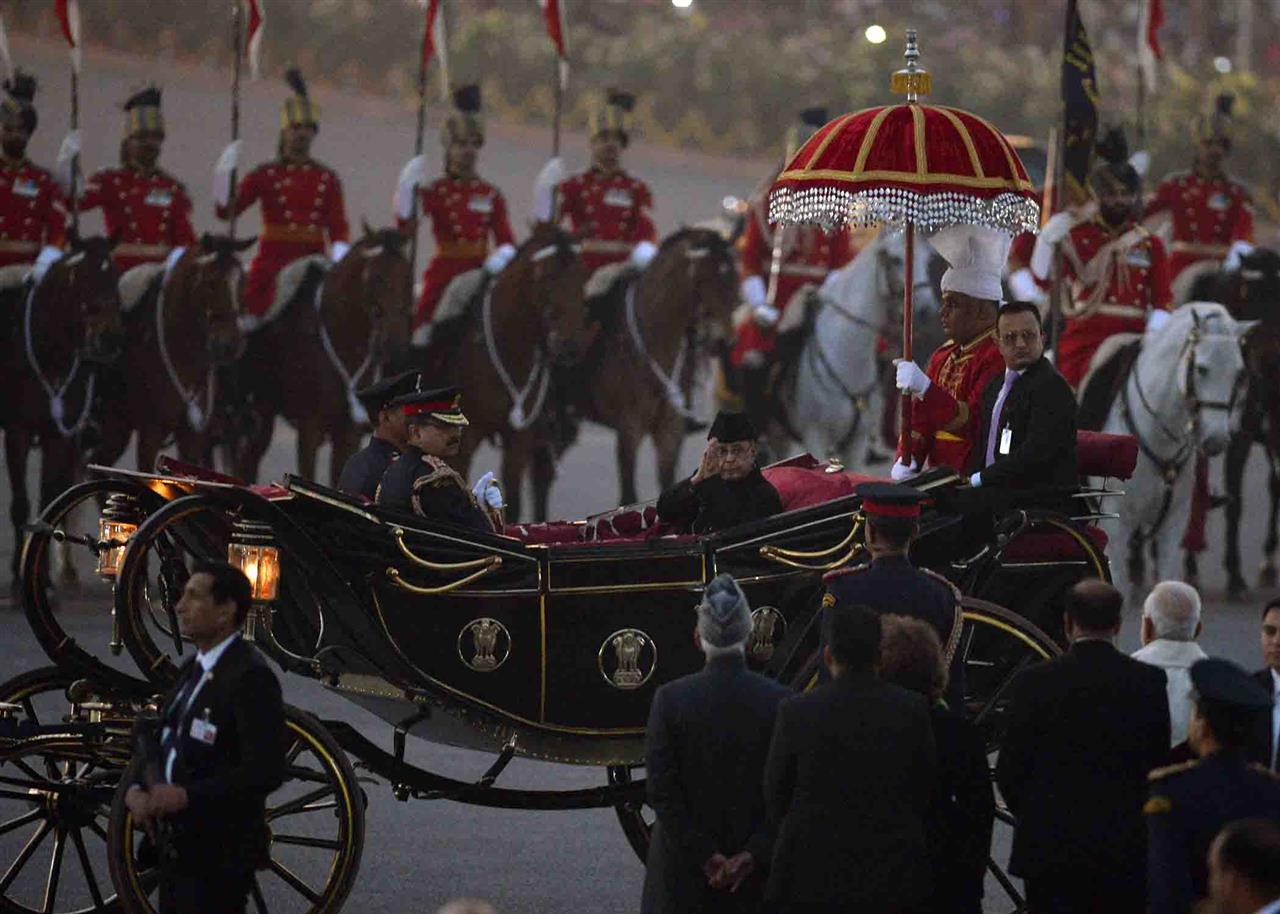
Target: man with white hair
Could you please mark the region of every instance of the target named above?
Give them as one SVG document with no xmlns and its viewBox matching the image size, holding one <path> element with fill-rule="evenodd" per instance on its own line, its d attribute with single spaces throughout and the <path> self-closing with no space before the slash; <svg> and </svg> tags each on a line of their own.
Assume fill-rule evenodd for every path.
<svg viewBox="0 0 1280 914">
<path fill-rule="evenodd" d="M 760 877 L 772 853 L 772 835 L 766 824 L 763 790 L 764 770 L 778 704 L 791 692 L 783 685 L 747 669 L 745 647 L 753 628 L 752 614 L 744 594 L 731 576 L 721 573 L 707 587 L 698 609 L 693 641 L 706 656 L 704 669 L 661 686 L 653 697 L 646 737 L 648 800 L 658 816 L 648 853 L 641 914 L 686 914 L 690 912 L 746 912 L 758 909 L 763 881 Z"/>
<path fill-rule="evenodd" d="M 1171 727 L 1171 745 L 1175 746 L 1186 741 L 1192 707 L 1190 667 L 1207 656 L 1196 641 L 1201 632 L 1201 599 L 1195 588 L 1181 581 L 1162 581 L 1153 588 L 1144 602 L 1141 630 L 1142 648 L 1132 654 L 1133 658 L 1163 669 L 1166 675 Z"/>
</svg>

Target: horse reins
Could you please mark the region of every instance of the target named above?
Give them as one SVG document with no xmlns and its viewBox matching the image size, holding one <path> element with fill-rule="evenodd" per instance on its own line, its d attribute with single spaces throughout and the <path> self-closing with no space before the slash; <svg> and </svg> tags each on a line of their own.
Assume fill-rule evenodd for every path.
<svg viewBox="0 0 1280 914">
<path fill-rule="evenodd" d="M 373 363 L 373 346 L 376 327 L 371 327 L 365 357 L 354 373 L 348 372 L 333 344 L 331 336 L 325 324 L 322 311 L 325 274 L 317 285 L 314 300 L 314 308 L 316 313 L 322 347 L 330 363 L 345 386 L 350 417 L 355 424 L 362 425 L 369 421 L 368 414 L 356 393 L 357 387 L 365 373 Z"/>
<path fill-rule="evenodd" d="M 513 404 L 507 418 L 514 430 L 521 431 L 530 426 L 539 416 L 545 403 L 551 377 L 543 348 L 540 343 L 535 351 L 534 363 L 522 389 L 517 387 L 498 350 L 492 319 L 492 292 L 495 281 L 487 277 L 481 310 L 482 325 L 488 358 Z M 537 391 L 532 408 L 527 414 L 523 406 L 536 385 Z"/>
<path fill-rule="evenodd" d="M 36 294 L 43 280 L 33 281 L 27 295 L 24 310 L 24 340 L 27 359 L 49 401 L 50 415 L 59 434 L 64 438 L 71 437 L 79 432 L 87 420 L 92 407 L 97 371 L 90 370 L 86 387 L 84 401 L 79 417 L 71 427 L 65 426 L 63 398 L 76 378 L 81 364 L 80 351 L 76 351 L 68 374 L 61 387 L 55 389 L 41 368 L 34 347 L 34 340 L 31 326 Z M 68 269 L 74 271 L 74 263 Z"/>
<path fill-rule="evenodd" d="M 173 268 L 184 254 L 175 252 L 171 254 L 159 283 L 155 312 L 157 342 L 163 366 L 171 384 L 186 407 L 187 420 L 193 431 L 200 433 L 205 430 L 212 416 L 216 382 L 214 367 L 210 364 L 205 383 L 205 402 L 203 410 L 198 402 L 199 392 L 194 386 L 189 390 L 184 387 L 169 352 L 164 324 L 165 289 Z"/>
</svg>

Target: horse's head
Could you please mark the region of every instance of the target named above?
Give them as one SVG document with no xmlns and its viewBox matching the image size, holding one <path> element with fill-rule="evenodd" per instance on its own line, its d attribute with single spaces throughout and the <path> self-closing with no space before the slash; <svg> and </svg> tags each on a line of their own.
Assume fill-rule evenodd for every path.
<svg viewBox="0 0 1280 914">
<path fill-rule="evenodd" d="M 1244 320 L 1260 320 L 1280 323 L 1280 273 L 1280 253 L 1266 248 L 1257 248 L 1240 258 L 1239 269 L 1221 274 L 1220 287 L 1223 294 L 1212 299 L 1224 303 L 1234 318 Z"/>
<path fill-rule="evenodd" d="M 68 233 L 68 253 L 51 266 L 42 287 L 50 290 L 42 302 L 43 306 L 60 311 L 59 321 L 67 330 L 70 338 L 77 340 L 80 354 L 86 360 L 101 364 L 113 363 L 123 352 L 124 337 L 117 273 L 111 257 L 118 239 L 101 237 L 82 238 L 73 230 Z"/>
<path fill-rule="evenodd" d="M 365 222 L 362 236 L 334 271 L 350 271 L 356 278 L 359 299 L 366 308 L 371 327 L 370 354 L 375 364 L 400 363 L 406 354 L 410 335 L 413 283 L 412 266 L 404 250 L 410 239 L 395 228 L 373 229 Z"/>
<path fill-rule="evenodd" d="M 587 338 L 584 297 L 586 273 L 580 257 L 581 246 L 571 234 L 553 223 L 539 222 L 533 226 L 530 236 L 520 247 L 512 263 L 500 276 L 498 282 L 511 283 L 532 310 L 538 315 L 543 343 L 547 354 L 552 360 L 562 364 L 572 363 L 581 357 Z"/>
<path fill-rule="evenodd" d="M 1251 322 L 1236 321 L 1222 305 L 1195 302 L 1178 309 L 1163 337 L 1181 338 L 1177 378 L 1178 390 L 1191 417 L 1192 431 L 1201 450 L 1211 456 L 1224 452 L 1233 431 L 1233 410 L 1245 374 L 1240 338 L 1252 326 Z"/>
<path fill-rule="evenodd" d="M 730 243 L 715 229 L 694 227 L 680 230 L 664 240 L 651 269 L 663 276 L 672 296 L 694 301 L 696 310 L 693 315 L 698 335 L 715 350 L 727 346 L 733 338 L 733 314 L 739 303 L 738 276 Z M 684 284 L 688 292 L 683 296 L 679 284 Z"/>
<path fill-rule="evenodd" d="M 196 246 L 175 264 L 169 278 L 169 286 L 180 291 L 180 300 L 173 302 L 172 306 L 189 308 L 203 324 L 203 335 L 209 358 L 213 365 L 226 365 L 235 361 L 243 351 L 244 339 L 238 322 L 243 281 L 243 270 L 237 255 L 245 251 L 255 243 L 255 238 L 236 240 L 223 235 L 204 234 Z"/>
</svg>

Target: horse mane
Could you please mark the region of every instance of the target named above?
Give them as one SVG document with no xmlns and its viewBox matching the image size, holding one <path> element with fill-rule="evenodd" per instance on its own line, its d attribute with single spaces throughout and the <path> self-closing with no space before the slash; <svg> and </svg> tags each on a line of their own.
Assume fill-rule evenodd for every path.
<svg viewBox="0 0 1280 914">
<path fill-rule="evenodd" d="M 657 253 L 662 254 L 675 247 L 686 242 L 693 246 L 705 246 L 717 260 L 734 265 L 734 255 L 731 243 L 717 231 L 711 228 L 694 226 L 684 226 L 662 239 Z"/>
<path fill-rule="evenodd" d="M 353 249 L 358 248 L 362 250 L 372 247 L 382 247 L 384 251 L 394 256 L 402 256 L 403 250 L 410 238 L 394 226 L 385 228 L 373 229 L 366 224 L 364 228 L 364 235 L 353 244 Z"/>
</svg>

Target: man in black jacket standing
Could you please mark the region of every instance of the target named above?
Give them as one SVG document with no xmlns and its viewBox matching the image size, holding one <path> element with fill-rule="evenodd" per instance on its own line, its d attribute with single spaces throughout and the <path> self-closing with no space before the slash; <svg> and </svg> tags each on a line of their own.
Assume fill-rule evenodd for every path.
<svg viewBox="0 0 1280 914">
<path fill-rule="evenodd" d="M 707 658 L 704 670 L 663 685 L 653 697 L 646 736 L 646 760 L 649 803 L 658 813 L 647 860 L 641 914 L 687 914 L 691 912 L 750 912 L 758 910 L 763 879 L 772 849 L 771 833 L 766 825 L 762 786 L 764 765 L 778 704 L 791 690 L 746 668 L 745 645 L 751 634 L 752 620 L 748 602 L 731 575 L 721 574 L 708 585 L 699 607 L 694 639 Z"/>
<path fill-rule="evenodd" d="M 229 914 L 244 911 L 255 868 L 267 855 L 266 796 L 284 781 L 286 731 L 280 684 L 260 654 L 237 634 L 251 606 L 251 586 L 244 574 L 226 563 L 197 562 L 176 608 L 182 634 L 194 641 L 198 653 L 180 669 L 177 682 L 162 701 L 159 731 L 134 761 L 125 803 L 136 825 L 152 833 L 167 832 L 161 870 L 160 914 Z"/>
<path fill-rule="evenodd" d="M 1078 487 L 1076 448 L 1076 399 L 1069 385 L 1043 355 L 1044 343 L 1039 312 L 1032 303 L 1015 301 L 1004 304 L 997 315 L 996 338 L 1007 368 L 989 382 L 982 394 L 981 410 L 970 458 L 970 484 L 993 491 L 988 501 L 995 510 L 1035 502 L 1047 506 L 1070 508 L 1070 502 L 1062 496 L 1061 491 Z"/>
<path fill-rule="evenodd" d="M 1011 685 L 1006 734 L 995 773 L 1003 797 L 1017 819 L 1009 870 L 1026 881 L 1028 908 L 1034 914 L 1105 911 L 1142 911 L 1145 903 L 1145 827 L 1142 816 L 1148 774 L 1168 753 L 1170 723 L 1164 671 L 1125 656 L 1113 645 L 1121 623 L 1122 595 L 1106 582 L 1086 579 L 1070 590 L 1064 622 L 1072 646 L 1066 655 L 1024 671 Z"/>
<path fill-rule="evenodd" d="M 765 797 L 771 822 L 777 822 L 777 838 L 764 909 L 772 914 L 896 914 L 917 911 L 930 894 L 930 875 L 924 823 L 935 787 L 935 747 L 927 701 L 921 696 L 878 680 L 875 672 L 880 653 L 881 617 L 865 607 L 836 605 L 824 612 L 824 659 L 834 681 L 784 701 L 780 707 L 765 772 Z"/>
</svg>

